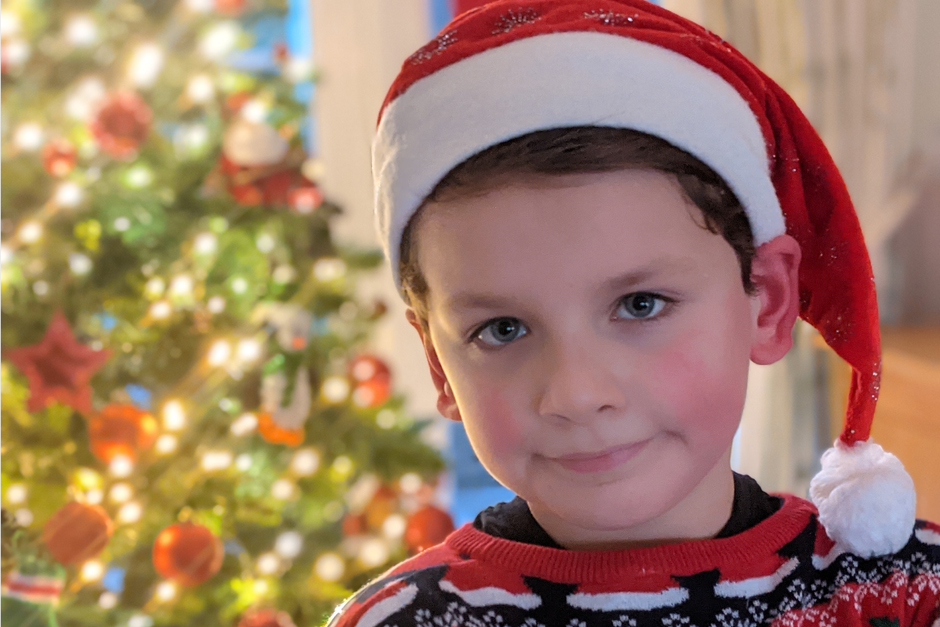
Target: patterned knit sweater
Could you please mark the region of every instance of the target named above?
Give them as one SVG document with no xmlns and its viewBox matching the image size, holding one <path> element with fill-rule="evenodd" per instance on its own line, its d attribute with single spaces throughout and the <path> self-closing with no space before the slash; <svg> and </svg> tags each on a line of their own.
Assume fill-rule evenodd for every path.
<svg viewBox="0 0 940 627">
<path fill-rule="evenodd" d="M 940 525 L 918 520 L 908 544 L 895 554 L 867 559 L 841 551 L 819 525 L 814 505 L 798 497 L 786 496 L 780 510 L 750 529 L 730 537 L 616 551 L 570 551 L 512 541 L 489 535 L 468 524 L 451 534 L 445 542 L 403 562 L 367 586 L 339 608 L 329 623 L 330 627 L 555 627 L 640 627 L 651 624 L 672 627 L 826 626 L 851 627 L 940 627 Z"/>
</svg>

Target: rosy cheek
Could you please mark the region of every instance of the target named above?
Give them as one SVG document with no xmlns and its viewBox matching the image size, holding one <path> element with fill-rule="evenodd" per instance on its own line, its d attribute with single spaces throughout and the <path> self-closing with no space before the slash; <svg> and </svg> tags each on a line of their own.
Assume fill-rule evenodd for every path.
<svg viewBox="0 0 940 627">
<path fill-rule="evenodd" d="M 519 451 L 519 447 L 524 437 L 520 420 L 514 416 L 511 404 L 500 386 L 494 386 L 483 387 L 475 394 L 480 400 L 478 405 L 472 410 L 472 415 L 469 419 L 465 418 L 465 425 L 472 439 L 476 437 L 481 440 L 480 444 L 491 454 L 499 454 L 503 452 Z"/>
</svg>

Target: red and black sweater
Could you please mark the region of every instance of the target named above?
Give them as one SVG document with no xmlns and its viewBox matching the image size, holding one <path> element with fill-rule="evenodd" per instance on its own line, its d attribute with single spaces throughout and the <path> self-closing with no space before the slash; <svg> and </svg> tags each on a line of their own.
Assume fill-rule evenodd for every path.
<svg viewBox="0 0 940 627">
<path fill-rule="evenodd" d="M 940 525 L 918 521 L 908 544 L 895 554 L 867 559 L 840 551 L 818 523 L 814 505 L 798 497 L 784 496 L 775 512 L 739 533 L 714 539 L 616 551 L 571 551 L 551 547 L 551 541 L 522 542 L 486 533 L 479 517 L 475 526 L 468 523 L 449 536 L 445 542 L 403 562 L 367 586 L 338 609 L 329 625 L 336 627 L 456 627 L 461 626 L 538 627 L 632 627 L 657 624 L 672 627 L 827 626 L 850 627 L 940 627 Z"/>
</svg>

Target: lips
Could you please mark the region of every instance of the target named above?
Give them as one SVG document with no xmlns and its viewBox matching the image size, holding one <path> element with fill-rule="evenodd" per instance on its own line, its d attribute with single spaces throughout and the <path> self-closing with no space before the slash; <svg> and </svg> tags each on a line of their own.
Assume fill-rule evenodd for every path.
<svg viewBox="0 0 940 627">
<path fill-rule="evenodd" d="M 603 472 L 617 467 L 633 458 L 645 447 L 649 440 L 645 440 L 640 442 L 612 447 L 603 451 L 557 457 L 551 459 L 563 467 L 574 472 L 583 473 Z"/>
</svg>

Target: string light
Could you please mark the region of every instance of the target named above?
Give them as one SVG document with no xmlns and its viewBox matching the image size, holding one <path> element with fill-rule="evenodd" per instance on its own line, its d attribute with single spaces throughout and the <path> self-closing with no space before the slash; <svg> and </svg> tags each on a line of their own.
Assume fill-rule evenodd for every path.
<svg viewBox="0 0 940 627">
<path fill-rule="evenodd" d="M 4 44 L 3 49 L 7 63 L 10 68 L 18 68 L 22 66 L 30 56 L 30 49 L 29 45 L 26 41 L 18 39 L 14 39 Z"/>
<path fill-rule="evenodd" d="M 127 627 L 152 627 L 153 623 L 153 619 L 147 615 L 138 613 L 139 614 L 135 614 L 129 618 L 127 623 Z"/>
<path fill-rule="evenodd" d="M 86 47 L 95 43 L 98 38 L 98 32 L 97 25 L 93 19 L 86 15 L 75 15 L 70 18 L 66 24 L 65 29 L 65 38 L 73 45 L 79 47 Z"/>
<path fill-rule="evenodd" d="M 106 96 L 107 92 L 104 84 L 99 77 L 89 76 L 80 80 L 65 101 L 65 109 L 67 114 L 74 119 L 85 120 L 92 116 L 98 105 Z"/>
<path fill-rule="evenodd" d="M 186 94 L 189 99 L 195 103 L 205 103 L 211 100 L 214 96 L 215 90 L 212 78 L 206 74 L 197 74 L 189 79 L 186 88 Z"/>
<path fill-rule="evenodd" d="M 239 27 L 233 21 L 224 21 L 214 25 L 208 29 L 199 43 L 199 49 L 202 54 L 210 60 L 219 61 L 226 55 L 233 50 L 238 42 L 240 31 Z"/>
<path fill-rule="evenodd" d="M 65 181 L 58 186 L 54 194 L 54 202 L 60 206 L 72 208 L 79 205 L 83 197 L 83 192 L 81 187 L 73 181 Z"/>
<path fill-rule="evenodd" d="M 234 292 L 237 294 L 242 294 L 247 291 L 248 285 L 247 281 L 243 277 L 238 277 L 233 279 L 231 285 L 233 293 Z"/>
<path fill-rule="evenodd" d="M 313 273 L 316 279 L 322 282 L 329 282 L 340 278 L 344 276 L 346 272 L 346 264 L 341 259 L 335 258 L 321 258 L 313 264 Z"/>
<path fill-rule="evenodd" d="M 6 246 L 0 244 L 0 265 L 5 265 L 9 263 L 13 258 L 13 252 Z"/>
<path fill-rule="evenodd" d="M 291 282 L 297 275 L 297 271 L 290 265 L 283 264 L 276 267 L 272 274 L 272 278 L 276 283 L 283 284 Z"/>
<path fill-rule="evenodd" d="M 191 275 L 185 273 L 176 276 L 172 279 L 169 288 L 169 294 L 171 297 L 182 298 L 186 298 L 192 295 L 194 287 L 194 281 Z"/>
<path fill-rule="evenodd" d="M 294 474 L 301 477 L 313 475 L 319 467 L 320 463 L 320 456 L 318 452 L 311 448 L 306 448 L 296 452 L 292 458 L 289 467 Z"/>
<path fill-rule="evenodd" d="M 34 517 L 33 513 L 28 509 L 24 508 L 20 508 L 14 512 L 14 517 L 17 524 L 22 527 L 27 527 L 32 524 Z"/>
<path fill-rule="evenodd" d="M 292 83 L 296 83 L 305 80 L 310 77 L 313 68 L 312 64 L 308 59 L 297 57 L 292 57 L 285 66 L 284 71 L 285 78 Z"/>
<path fill-rule="evenodd" d="M 391 540 L 399 539 L 404 535 L 407 524 L 406 520 L 401 514 L 390 514 L 382 524 L 382 532 L 385 537 Z"/>
<path fill-rule="evenodd" d="M 11 11 L 5 10 L 0 10 L 0 36 L 6 38 L 18 34 L 21 29 L 21 22 L 19 16 Z"/>
<path fill-rule="evenodd" d="M 220 313 L 224 310 L 226 303 L 224 298 L 220 296 L 213 296 L 208 300 L 207 305 L 208 310 L 212 313 Z"/>
<path fill-rule="evenodd" d="M 121 478 L 129 476 L 133 470 L 133 461 L 128 457 L 124 455 L 116 455 L 111 461 L 109 465 L 109 473 L 116 477 Z"/>
<path fill-rule="evenodd" d="M 101 503 L 103 499 L 103 491 L 99 489 L 91 489 L 86 492 L 84 496 L 84 501 L 89 504 L 96 505 Z"/>
<path fill-rule="evenodd" d="M 39 124 L 32 122 L 26 122 L 20 124 L 14 132 L 13 139 L 14 145 L 21 150 L 32 151 L 39 149 L 43 142 L 44 133 L 42 128 Z"/>
<path fill-rule="evenodd" d="M 383 429 L 391 429 L 397 424 L 397 418 L 395 412 L 389 409 L 383 409 L 376 414 L 376 422 L 379 427 Z"/>
<path fill-rule="evenodd" d="M 238 359 L 245 362 L 257 360 L 261 355 L 261 344 L 257 340 L 251 339 L 244 339 L 239 341 L 236 352 Z"/>
<path fill-rule="evenodd" d="M 22 484 L 13 484 L 8 487 L 6 491 L 6 499 L 9 504 L 15 505 L 25 503 L 28 493 L 26 486 Z"/>
<path fill-rule="evenodd" d="M 131 224 L 130 219 L 124 216 L 122 216 L 115 219 L 113 223 L 114 229 L 118 232 L 122 232 L 126 231 L 130 228 Z"/>
<path fill-rule="evenodd" d="M 269 585 L 267 581 L 262 579 L 259 579 L 254 582 L 252 587 L 256 595 L 265 595 L 269 590 Z"/>
<path fill-rule="evenodd" d="M 49 292 L 49 284 L 45 281 L 41 280 L 37 281 L 33 284 L 33 289 L 34 293 L 38 296 L 46 296 Z"/>
<path fill-rule="evenodd" d="M 69 256 L 69 265 L 72 272 L 77 275 L 81 276 L 87 274 L 91 271 L 93 265 L 91 259 L 82 253 L 71 253 Z"/>
<path fill-rule="evenodd" d="M 124 503 L 130 499 L 133 495 L 133 489 L 127 482 L 121 482 L 113 485 L 109 491 L 109 498 L 112 502 L 120 504 L 120 503 Z"/>
<path fill-rule="evenodd" d="M 208 472 L 223 470 L 232 465 L 233 459 L 232 452 L 225 450 L 211 450 L 205 452 L 201 459 L 201 465 L 203 469 Z"/>
<path fill-rule="evenodd" d="M 23 243 L 30 244 L 35 243 L 40 240 L 43 234 L 43 229 L 42 224 L 34 220 L 23 222 L 18 232 L 18 237 Z"/>
<path fill-rule="evenodd" d="M 136 189 L 142 189 L 149 186 L 154 181 L 154 175 L 152 169 L 144 163 L 138 163 L 127 169 L 124 175 L 124 182 L 129 188 Z"/>
<path fill-rule="evenodd" d="M 206 125 L 199 123 L 181 125 L 178 130 L 174 133 L 174 145 L 179 156 L 183 158 L 192 158 L 200 155 L 207 146 L 209 141 L 209 131 Z"/>
<path fill-rule="evenodd" d="M 173 581 L 161 581 L 155 588 L 154 595 L 157 600 L 164 602 L 172 601 L 176 596 L 178 592 L 178 587 Z"/>
<path fill-rule="evenodd" d="M 117 606 L 118 600 L 118 596 L 114 592 L 106 591 L 100 595 L 98 603 L 102 609 L 111 609 Z"/>
<path fill-rule="evenodd" d="M 256 246 L 259 251 L 266 254 L 272 251 L 276 244 L 274 237 L 268 233 L 260 233 L 256 240 Z"/>
<path fill-rule="evenodd" d="M 212 254 L 217 248 L 217 238 L 213 233 L 205 232 L 206 233 L 201 233 L 195 237 L 193 247 L 195 252 L 199 254 L 206 255 Z"/>
<path fill-rule="evenodd" d="M 118 512 L 117 518 L 121 523 L 132 524 L 137 522 L 142 518 L 143 509 L 140 503 L 135 501 L 131 501 L 123 505 Z"/>
<path fill-rule="evenodd" d="M 153 277 L 147 281 L 144 288 L 145 294 L 148 297 L 152 299 L 159 298 L 163 293 L 166 287 L 164 280 L 158 277 Z"/>
<path fill-rule="evenodd" d="M 343 575 L 345 571 L 345 563 L 341 556 L 332 552 L 321 554 L 321 556 L 316 560 L 314 567 L 315 574 L 323 581 L 332 582 L 338 581 Z"/>
<path fill-rule="evenodd" d="M 153 318 L 159 320 L 168 318 L 172 313 L 172 306 L 167 300 L 159 300 L 152 304 L 149 309 L 149 315 Z"/>
<path fill-rule="evenodd" d="M 380 538 L 371 538 L 363 543 L 358 555 L 358 559 L 361 564 L 367 568 L 373 568 L 381 565 L 388 561 L 390 553 L 389 548 L 386 542 Z"/>
<path fill-rule="evenodd" d="M 242 436 L 254 431 L 257 427 L 258 421 L 256 415 L 247 412 L 231 423 L 230 429 L 233 435 L 238 436 Z"/>
<path fill-rule="evenodd" d="M 334 403 L 340 403 L 348 397 L 350 390 L 350 386 L 349 381 L 345 377 L 334 375 L 325 379 L 321 388 L 321 395 L 328 401 Z"/>
<path fill-rule="evenodd" d="M 298 531 L 285 531 L 276 538 L 274 549 L 276 553 L 285 559 L 289 560 L 295 558 L 301 553 L 303 546 L 303 537 Z"/>
<path fill-rule="evenodd" d="M 206 13 L 212 10 L 214 6 L 213 0 L 185 0 L 185 4 L 191 11 L 199 13 Z"/>
<path fill-rule="evenodd" d="M 223 365 L 229 358 L 231 354 L 231 346 L 226 340 L 217 340 L 210 348 L 207 359 L 210 365 L 217 366 Z"/>
<path fill-rule="evenodd" d="M 282 478 L 273 483 L 271 489 L 271 494 L 276 498 L 282 500 L 290 500 L 295 496 L 296 488 L 292 481 Z"/>
<path fill-rule="evenodd" d="M 250 100 L 244 104 L 240 110 L 240 115 L 250 122 L 259 123 L 265 122 L 269 112 L 269 108 L 268 105 L 259 99 L 255 98 Z"/>
<path fill-rule="evenodd" d="M 132 52 L 128 67 L 128 75 L 133 83 L 141 87 L 149 87 L 154 84 L 162 68 L 164 60 L 164 51 L 155 43 L 145 43 L 140 45 Z"/>
<path fill-rule="evenodd" d="M 89 582 L 98 581 L 104 574 L 105 570 L 104 566 L 100 561 L 94 560 L 89 560 L 83 564 L 80 570 L 80 576 L 84 581 Z"/>
<path fill-rule="evenodd" d="M 186 414 L 181 401 L 174 399 L 167 402 L 163 407 L 162 415 L 164 428 L 169 431 L 178 431 L 184 428 L 186 421 Z"/>
<path fill-rule="evenodd" d="M 176 451 L 178 444 L 178 440 L 173 434 L 164 434 L 159 437 L 155 443 L 155 449 L 158 454 L 166 455 Z"/>
<path fill-rule="evenodd" d="M 246 453 L 242 453 L 236 458 L 235 462 L 236 468 L 240 471 L 245 472 L 249 470 L 252 464 L 252 458 L 250 454 Z"/>
<path fill-rule="evenodd" d="M 271 552 L 260 555 L 257 561 L 256 568 L 258 573 L 264 575 L 271 575 L 277 572 L 281 566 L 280 558 L 274 553 L 269 553 Z"/>
<path fill-rule="evenodd" d="M 413 472 L 409 472 L 401 476 L 399 480 L 399 485 L 402 492 L 409 495 L 417 493 L 423 485 L 423 481 L 419 475 Z"/>
</svg>

